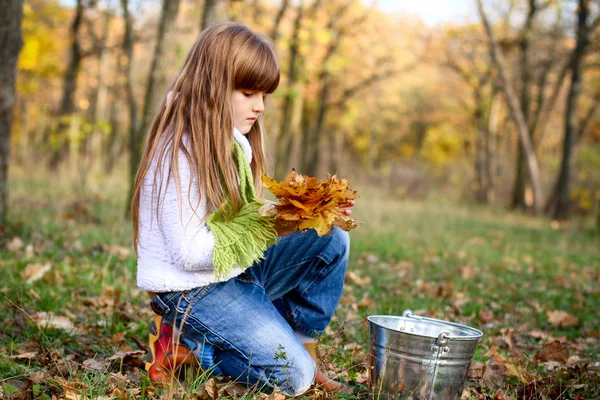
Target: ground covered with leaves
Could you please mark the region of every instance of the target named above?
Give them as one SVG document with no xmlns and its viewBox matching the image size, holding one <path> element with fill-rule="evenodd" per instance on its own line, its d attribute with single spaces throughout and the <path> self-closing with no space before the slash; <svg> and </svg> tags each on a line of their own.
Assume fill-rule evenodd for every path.
<svg viewBox="0 0 600 400">
<path fill-rule="evenodd" d="M 322 368 L 348 385 L 346 392 L 330 396 L 315 388 L 303 398 L 361 399 L 369 396 L 366 361 L 369 349 L 367 316 L 377 314 L 401 315 L 408 308 L 416 314 L 461 323 L 483 330 L 462 399 L 600 399 L 600 318 L 600 234 L 582 223 L 564 225 L 500 211 L 432 202 L 416 203 L 387 200 L 384 191 L 357 188 L 360 196 L 352 216 L 364 222 L 351 233 L 352 247 L 348 276 L 340 307 L 321 344 Z M 106 189 L 66 191 L 55 183 L 22 182 L 12 195 L 11 225 L 0 228 L 0 264 L 3 277 L 0 289 L 2 324 L 0 328 L 0 397 L 10 399 L 161 399 L 178 398 L 201 399 L 284 399 L 279 395 L 261 395 L 257 391 L 189 369 L 170 388 L 153 385 L 143 372 L 148 324 L 152 315 L 146 295 L 135 288 L 135 255 L 131 247 L 131 226 L 123 216 L 122 191 L 112 192 Z"/>
</svg>

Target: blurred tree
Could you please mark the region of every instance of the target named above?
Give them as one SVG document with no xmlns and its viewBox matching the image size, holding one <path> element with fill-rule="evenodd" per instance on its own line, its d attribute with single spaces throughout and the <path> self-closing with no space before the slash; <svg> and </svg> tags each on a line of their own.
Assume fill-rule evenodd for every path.
<svg viewBox="0 0 600 400">
<path fill-rule="evenodd" d="M 539 164 L 531 140 L 529 128 L 523 110 L 523 106 L 520 102 L 516 94 L 509 76 L 502 51 L 494 36 L 481 0 L 477 0 L 478 10 L 487 35 L 494 64 L 498 70 L 500 84 L 505 96 L 508 107 L 512 118 L 516 126 L 532 186 L 533 197 L 532 202 L 533 209 L 537 215 L 543 206 L 543 194 L 541 184 L 541 178 Z"/>
<path fill-rule="evenodd" d="M 98 2 L 95 0 L 77 0 L 75 8 L 75 14 L 72 21 L 70 29 L 70 36 L 71 46 L 69 63 L 65 71 L 63 79 L 63 90 L 59 107 L 56 113 L 58 125 L 54 131 L 60 136 L 64 136 L 63 132 L 66 130 L 71 121 L 70 117 L 74 114 L 77 108 L 75 104 L 75 96 L 77 89 L 77 80 L 83 59 L 92 55 L 98 53 L 98 44 L 94 42 L 94 46 L 88 50 L 83 49 L 81 43 L 80 31 L 85 18 L 84 14 L 86 9 L 94 7 Z M 55 169 L 68 151 L 68 140 L 64 137 L 60 137 L 58 148 L 53 151 L 50 160 L 50 168 Z M 47 131 L 47 141 L 50 141 L 49 136 L 55 132 Z"/>
<path fill-rule="evenodd" d="M 481 41 L 479 31 L 464 27 L 458 29 L 452 29 L 448 31 L 449 40 L 446 44 L 446 56 L 443 63 L 456 73 L 469 88 L 472 95 L 472 102 L 467 102 L 466 107 L 471 110 L 473 125 L 476 131 L 475 140 L 475 159 L 474 166 L 476 186 L 475 198 L 479 203 L 493 204 L 496 198 L 495 175 L 496 139 L 495 135 L 498 109 L 496 75 L 488 53 Z"/>
<path fill-rule="evenodd" d="M 300 97 L 300 92 L 302 89 L 298 83 L 299 79 L 299 70 L 303 68 L 301 64 L 304 60 L 300 53 L 300 35 L 304 13 L 304 5 L 303 0 L 300 0 L 296 8 L 296 16 L 294 21 L 292 34 L 290 40 L 286 83 L 283 89 L 283 104 L 281 109 L 280 128 L 277 138 L 277 156 L 278 160 L 277 167 L 275 172 L 277 177 L 282 178 L 286 175 L 289 169 L 289 163 L 291 156 L 294 135 L 291 130 L 293 121 L 299 120 L 292 117 L 293 110 L 300 110 L 296 105 Z M 315 0 L 309 13 L 308 18 L 314 18 L 314 15 L 320 6 L 320 0 Z"/>
<path fill-rule="evenodd" d="M 519 66 L 518 70 L 520 75 L 520 104 L 523 117 L 528 128 L 528 134 L 533 144 L 535 128 L 532 123 L 534 120 L 531 113 L 532 107 L 532 99 L 534 72 L 534 66 L 531 61 L 531 43 L 536 33 L 534 29 L 534 22 L 538 14 L 552 4 L 552 0 L 544 2 L 538 3 L 538 0 L 528 0 L 528 9 L 526 17 L 518 37 L 517 42 L 519 50 Z M 526 189 L 527 183 L 524 147 L 518 146 L 518 154 L 516 160 L 516 171 L 513 189 L 511 206 L 515 208 L 527 209 L 528 205 L 526 199 Z M 541 76 L 542 78 L 540 82 L 544 84 L 551 65 L 554 60 L 551 56 L 548 63 L 548 67 Z M 544 98 L 545 89 L 542 85 L 538 90 L 540 101 Z M 541 110 L 540 103 L 536 109 Z"/>
<path fill-rule="evenodd" d="M 280 8 L 275 17 L 274 21 L 273 26 L 270 33 L 271 41 L 275 44 L 279 36 L 279 33 L 281 22 L 290 4 L 290 0 L 282 0 Z M 302 6 L 302 0 L 300 0 L 299 5 L 300 9 Z M 256 3 L 254 6 L 255 10 L 259 9 Z M 257 21 L 259 17 L 255 16 L 255 21 Z"/>
<path fill-rule="evenodd" d="M 133 68 L 133 49 L 134 45 L 133 26 L 133 20 L 129 10 L 128 0 L 121 0 L 121 5 L 125 27 L 124 36 L 122 46 L 124 55 L 123 68 L 125 75 L 125 85 L 129 118 L 129 152 L 130 156 L 129 181 L 134 183 L 138 162 L 135 157 L 139 157 L 139 147 L 141 141 L 138 136 L 140 132 L 138 129 L 138 110 L 134 91 Z M 126 204 L 127 210 L 129 210 L 129 204 Z"/>
<path fill-rule="evenodd" d="M 161 13 L 154 52 L 146 86 L 143 107 L 138 131 L 135 138 L 134 150 L 130 155 L 130 178 L 134 178 L 138 168 L 141 156 L 141 147 L 147 131 L 150 126 L 150 121 L 155 109 L 162 98 L 164 94 L 159 90 L 158 85 L 165 75 L 166 69 L 166 65 L 165 48 L 170 41 L 175 27 L 175 23 L 179 9 L 180 0 L 163 0 Z M 134 179 L 131 179 L 128 200 L 126 203 L 126 216 L 129 216 L 130 210 L 130 204 L 133 192 Z"/>
<path fill-rule="evenodd" d="M 204 30 L 209 24 L 217 20 L 217 6 L 220 0 L 204 0 L 201 22 L 200 27 L 200 31 Z"/>
<path fill-rule="evenodd" d="M 23 15 L 23 0 L 0 0 L 0 7 L 3 11 L 0 15 L 0 223 L 5 224 L 7 219 L 8 179 L 11 128 L 13 116 L 13 108 L 15 97 L 15 85 L 18 57 L 23 45 L 21 29 L 21 23 Z"/>
<path fill-rule="evenodd" d="M 63 71 L 63 55 L 69 45 L 64 22 L 69 20 L 71 14 L 67 8 L 59 4 L 57 0 L 52 1 L 44 0 L 30 0 L 24 3 L 23 9 L 22 32 L 24 45 L 19 56 L 16 90 L 17 94 L 17 102 L 14 110 L 13 129 L 11 140 L 11 156 L 14 162 L 20 163 L 30 160 L 40 150 L 45 154 L 52 145 L 45 138 L 52 124 L 50 115 L 55 115 L 58 99 L 56 94 L 60 94 L 60 81 Z"/>
<path fill-rule="evenodd" d="M 325 54 L 321 61 L 321 67 L 317 78 L 320 83 L 320 89 L 318 95 L 318 99 L 317 114 L 315 123 L 303 132 L 302 140 L 304 145 L 302 170 L 307 174 L 311 176 L 317 176 L 320 161 L 321 147 L 324 143 L 321 135 L 325 121 L 326 114 L 329 110 L 329 98 L 332 81 L 330 61 L 340 45 L 341 40 L 353 29 L 367 17 L 366 13 L 350 23 L 340 23 L 344 16 L 348 11 L 353 2 L 352 0 L 347 0 L 329 13 L 326 30 L 329 34 L 330 38 L 326 47 Z"/>
<path fill-rule="evenodd" d="M 106 133 L 115 131 L 115 126 L 110 123 L 108 116 L 110 109 L 107 104 L 110 88 L 110 84 L 109 79 L 111 55 L 113 48 L 108 42 L 111 23 L 114 17 L 116 11 L 109 0 L 106 5 L 100 10 L 99 15 L 101 29 L 98 36 L 93 26 L 88 29 L 92 37 L 95 44 L 96 52 L 95 56 L 96 68 L 95 85 L 90 85 L 89 103 L 87 119 L 90 125 L 90 132 L 81 138 L 81 142 L 79 146 L 79 151 L 82 158 L 86 159 L 87 167 L 90 168 L 94 161 L 98 161 L 109 154 L 102 154 L 101 144 Z"/>
<path fill-rule="evenodd" d="M 570 210 L 570 197 L 572 173 L 574 160 L 574 149 L 576 144 L 590 127 L 592 121 L 598 111 L 599 97 L 595 96 L 595 104 L 590 108 L 590 112 L 586 118 L 590 121 L 578 122 L 578 115 L 579 101 L 583 76 L 583 61 L 591 40 L 591 33 L 600 23 L 600 15 L 594 20 L 588 23 L 590 12 L 590 0 L 579 0 L 577 16 L 576 46 L 571 57 L 569 66 L 571 78 L 565 113 L 565 125 L 560 172 L 547 208 L 552 218 L 559 219 L 568 219 Z"/>
</svg>

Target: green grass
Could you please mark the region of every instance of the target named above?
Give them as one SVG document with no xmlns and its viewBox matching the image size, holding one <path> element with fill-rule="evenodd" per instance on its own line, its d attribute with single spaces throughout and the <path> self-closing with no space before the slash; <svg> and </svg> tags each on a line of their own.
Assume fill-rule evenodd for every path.
<svg viewBox="0 0 600 400">
<path fill-rule="evenodd" d="M 506 374 L 500 388 L 511 398 L 549 398 L 559 386 L 562 398 L 600 398 L 599 366 L 600 310 L 600 234 L 582 221 L 554 227 L 548 220 L 437 199 L 422 202 L 396 201 L 384 189 L 359 188 L 360 197 L 353 212 L 363 223 L 351 233 L 350 277 L 344 290 L 342 301 L 323 341 L 322 352 L 326 368 L 332 370 L 352 388 L 353 394 L 337 395 L 332 398 L 364 398 L 368 393 L 364 376 L 369 343 L 366 316 L 377 314 L 399 315 L 408 308 L 417 314 L 457 322 L 481 329 L 485 333 L 475 353 L 475 361 L 485 364 L 495 351 L 503 357 L 505 364 L 522 368 L 523 379 Z M 0 264 L 3 275 L 0 298 L 3 321 L 0 331 L 0 369 L 2 398 L 26 398 L 24 392 L 35 398 L 64 397 L 74 393 L 91 398 L 157 398 L 161 396 L 202 398 L 208 376 L 190 374 L 177 389 L 154 388 L 140 367 L 141 361 L 107 361 L 118 351 L 142 350 L 151 316 L 146 295 L 135 287 L 135 255 L 131 247 L 131 225 L 123 216 L 126 188 L 120 177 L 98 178 L 86 183 L 76 179 L 28 178 L 24 170 L 12 169 L 10 225 L 0 229 Z M 535 361 L 536 355 L 552 338 L 562 338 L 569 350 L 570 364 L 551 369 L 548 363 Z M 497 389 L 477 376 L 467 382 L 464 398 L 492 398 Z M 73 324 L 75 331 L 42 326 L 32 319 L 42 311 L 64 317 Z M 548 312 L 563 310 L 580 321 L 567 328 L 551 324 Z M 22 275 L 31 264 L 49 265 L 50 269 L 39 279 L 29 284 Z M 90 370 L 82 363 L 93 358 L 104 367 L 101 371 Z M 17 236 L 24 246 L 12 252 L 6 247 Z M 237 398 L 256 398 L 257 391 L 250 391 Z M 13 356 L 33 352 L 33 357 L 20 359 Z M 318 398 L 319 392 L 310 392 L 306 398 Z"/>
</svg>

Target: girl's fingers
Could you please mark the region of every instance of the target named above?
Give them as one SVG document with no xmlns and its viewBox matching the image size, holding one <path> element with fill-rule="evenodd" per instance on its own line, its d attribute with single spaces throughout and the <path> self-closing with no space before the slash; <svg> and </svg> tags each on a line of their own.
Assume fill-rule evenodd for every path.
<svg viewBox="0 0 600 400">
<path fill-rule="evenodd" d="M 353 207 L 355 205 L 355 201 L 353 200 L 351 200 L 346 203 L 339 206 L 339 208 L 346 208 Z"/>
</svg>

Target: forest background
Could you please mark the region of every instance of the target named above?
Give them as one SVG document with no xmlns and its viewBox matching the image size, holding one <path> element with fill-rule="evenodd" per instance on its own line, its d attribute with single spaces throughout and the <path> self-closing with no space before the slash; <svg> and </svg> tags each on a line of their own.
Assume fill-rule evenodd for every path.
<svg viewBox="0 0 600 400">
<path fill-rule="evenodd" d="M 409 15 L 390 15 L 365 2 L 335 1 L 258 1 L 156 2 L 78 1 L 72 7 L 57 1 L 24 2 L 23 47 L 19 59 L 10 152 L 12 168 L 35 165 L 62 174 L 77 174 L 81 182 L 98 182 L 101 177 L 135 171 L 140 144 L 159 104 L 201 27 L 218 18 L 241 21 L 273 42 L 281 61 L 282 77 L 280 88 L 269 100 L 265 123 L 274 175 L 281 180 L 292 167 L 305 174 L 317 176 L 338 173 L 357 183 L 367 182 L 390 189 L 394 196 L 413 198 L 439 196 L 522 209 L 564 220 L 571 214 L 600 215 L 599 87 L 597 2 L 591 0 L 582 26 L 576 1 L 495 1 L 488 8 L 494 47 L 476 14 L 472 22 L 448 23 L 432 27 Z M 495 61 L 493 48 L 502 59 Z"/>
<path fill-rule="evenodd" d="M 357 267 L 348 284 L 357 291 L 345 295 L 348 307 L 361 315 L 378 311 L 401 313 L 386 291 L 386 274 L 393 270 L 395 279 L 413 278 L 420 294 L 437 300 L 417 308 L 430 316 L 492 327 L 476 366 L 489 375 L 503 364 L 505 371 L 469 386 L 472 396 L 554 393 L 559 372 L 577 365 L 583 375 L 599 365 L 597 352 L 598 321 L 594 321 L 600 275 L 598 240 L 600 221 L 600 3 L 596 0 L 473 0 L 470 18 L 431 25 L 410 14 L 384 12 L 375 2 L 352 0 L 74 0 L 2 1 L 0 76 L 0 265 L 12 276 L 2 291 L 5 310 L 13 316 L 26 311 L 37 328 L 53 314 L 75 318 L 57 305 L 67 303 L 67 293 L 39 292 L 35 285 L 60 283 L 66 289 L 82 285 L 96 295 L 105 297 L 113 311 L 125 305 L 120 296 L 133 297 L 135 263 L 128 219 L 128 195 L 143 138 L 187 52 L 201 30 L 215 20 L 232 20 L 245 24 L 272 42 L 280 59 L 282 75 L 279 89 L 268 98 L 264 121 L 270 168 L 268 174 L 282 180 L 293 167 L 302 174 L 321 177 L 336 173 L 349 181 L 361 196 L 354 214 L 365 223 L 356 230 L 351 264 Z M 0 355 L 0 363 L 5 393 L 31 393 L 36 379 L 13 379 L 25 351 L 15 332 L 33 329 L 13 318 L 0 337 L 14 349 Z M 526 363 L 513 352 L 519 323 L 500 319 L 508 313 L 525 321 L 536 314 L 537 343 L 528 349 L 537 363 Z M 528 312 L 506 310 L 530 296 L 501 278 L 519 272 L 546 292 Z M 133 345 L 147 325 L 122 325 L 113 312 L 108 328 L 114 346 Z M 452 280 L 456 277 L 512 293 L 517 299 L 491 299 Z M 566 358 L 544 360 L 544 346 L 559 341 L 582 359 L 568 364 Z M 47 355 L 48 335 L 44 333 L 35 357 L 68 358 L 68 346 L 59 340 L 60 355 Z M 81 283 L 86 270 L 102 271 L 105 288 Z M 582 388 L 581 374 L 562 395 L 589 395 L 599 389 Z M 124 283 L 106 276 L 106 268 L 126 266 L 128 273 Z M 82 392 L 58 380 L 45 394 Z M 455 299 L 459 292 L 479 305 L 462 309 Z M 565 365 L 540 372 L 539 363 L 559 361 Z M 484 252 L 465 250 L 466 244 L 492 246 Z M 538 261 L 547 273 L 542 278 L 530 268 Z M 340 339 L 364 344 L 364 333 Z M 80 278 L 65 283 L 61 274 L 74 274 Z M 360 374 L 347 378 L 360 388 Z M 499 357 L 495 346 L 512 354 Z M 143 300 L 131 302 L 138 313 Z M 362 344 L 346 349 L 356 353 Z"/>
</svg>

